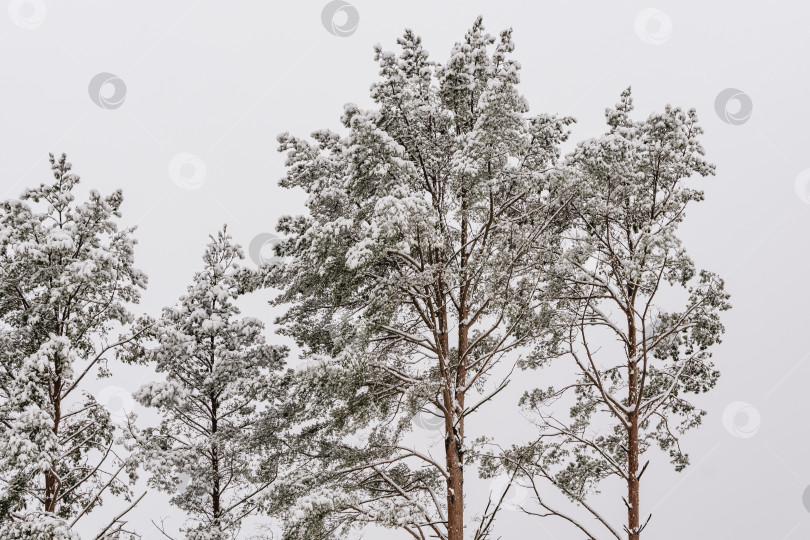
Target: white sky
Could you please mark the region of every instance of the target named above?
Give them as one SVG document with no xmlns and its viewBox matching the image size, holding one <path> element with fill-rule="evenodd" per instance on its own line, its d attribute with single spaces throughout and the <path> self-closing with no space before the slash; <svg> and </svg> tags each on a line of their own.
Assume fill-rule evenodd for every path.
<svg viewBox="0 0 810 540">
<path fill-rule="evenodd" d="M 23 188 L 49 179 L 47 152 L 68 153 L 84 189 L 125 189 L 124 223 L 138 225 L 137 263 L 151 278 L 141 309 L 153 314 L 180 295 L 199 264 L 206 238 L 224 223 L 243 246 L 260 233 L 271 232 L 279 215 L 301 212 L 303 197 L 277 187 L 284 159 L 276 151 L 275 135 L 286 130 L 303 136 L 318 128 L 337 129 L 344 102 L 368 103 L 368 87 L 377 75 L 371 47 L 378 42 L 390 50 L 405 26 L 417 30 L 434 59 L 442 61 L 479 13 L 492 34 L 511 25 L 522 67 L 522 90 L 534 110 L 575 115 L 574 141 L 602 133 L 604 108 L 615 103 L 622 89 L 632 84 L 637 114 L 644 115 L 669 103 L 697 109 L 706 131 L 705 146 L 719 173 L 706 184 L 706 201 L 692 208 L 682 229 L 685 243 L 698 265 L 724 274 L 734 307 L 724 318 L 728 334 L 714 357 L 723 374 L 719 386 L 704 402 L 710 413 L 703 427 L 683 439 L 694 464 L 682 474 L 672 472 L 665 459 L 656 459 L 643 478 L 643 513 L 654 513 L 648 535 L 659 540 L 717 538 L 793 540 L 810 536 L 810 518 L 801 497 L 810 480 L 810 428 L 805 420 L 810 401 L 805 382 L 810 378 L 807 274 L 810 261 L 810 193 L 797 189 L 797 176 L 810 166 L 807 150 L 810 98 L 808 21 L 810 3 L 660 2 L 657 6 L 636 2 L 423 1 L 395 2 L 352 0 L 361 18 L 357 31 L 343 38 L 329 34 L 320 21 L 325 1 L 277 2 L 121 2 L 45 0 L 46 14 L 37 27 L 39 12 L 11 2 L 10 16 L 0 16 L 0 64 L 5 79 L 0 86 L 0 199 L 16 197 Z M 506 538 L 573 538 L 574 532 L 559 524 L 510 513 L 502 517 L 496 531 Z M 741 125 L 726 124 L 715 112 L 715 97 L 726 88 L 740 88 L 754 103 L 751 118 Z M 126 94 L 119 108 L 104 110 L 88 97 L 89 81 L 100 72 L 114 73 L 126 83 Z M 753 438 L 735 438 L 723 427 L 722 414 L 730 402 L 749 402 L 762 418 Z M 169 177 L 170 162 L 180 153 L 194 154 L 205 164 L 206 174 L 198 190 L 181 189 Z M 162 495 L 149 495 L 130 519 L 149 538 L 156 537 L 148 521 L 166 515 L 175 526 L 183 521 Z M 132 392 L 149 374 L 136 370 L 119 370 L 113 378 L 95 385 L 98 392 L 111 385 Z M 520 416 L 509 419 L 512 402 L 504 402 L 505 414 L 483 417 L 482 424 L 520 438 Z M 248 314 L 273 319 L 261 297 L 250 300 Z M 405 538 L 399 533 L 374 533 L 367 538 Z M 488 486 L 470 478 L 468 493 Z M 121 503 L 108 505 L 97 513 L 118 511 Z M 471 500 L 471 512 L 480 510 L 480 500 Z M 531 374 L 546 386 L 543 374 Z"/>
</svg>

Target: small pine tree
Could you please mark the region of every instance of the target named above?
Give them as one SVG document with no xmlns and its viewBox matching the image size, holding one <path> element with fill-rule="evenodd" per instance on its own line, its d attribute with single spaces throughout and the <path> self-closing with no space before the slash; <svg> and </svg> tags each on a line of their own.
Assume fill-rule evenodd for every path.
<svg viewBox="0 0 810 540">
<path fill-rule="evenodd" d="M 238 298 L 255 287 L 260 273 L 240 266 L 244 254 L 223 228 L 209 243 L 203 257 L 203 269 L 194 275 L 193 283 L 175 306 L 165 308 L 153 332 L 156 343 L 144 356 L 166 380 L 145 385 L 134 396 L 142 405 L 155 408 L 162 417 L 159 426 L 135 431 L 140 460 L 151 475 L 149 484 L 172 494 L 171 502 L 190 517 L 191 522 L 185 531 L 187 538 L 197 540 L 218 540 L 236 537 L 242 519 L 256 511 L 260 497 L 275 479 L 275 433 L 265 429 L 259 432 L 259 416 L 268 419 L 279 386 L 276 374 L 284 366 L 285 348 L 266 344 L 263 334 L 264 325 L 254 317 L 239 317 Z M 261 447 L 255 443 L 259 434 L 262 438 Z"/>
</svg>

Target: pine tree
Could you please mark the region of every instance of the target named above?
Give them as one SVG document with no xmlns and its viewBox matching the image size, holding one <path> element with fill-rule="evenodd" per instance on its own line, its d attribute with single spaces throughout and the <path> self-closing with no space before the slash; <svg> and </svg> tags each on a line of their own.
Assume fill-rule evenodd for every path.
<svg viewBox="0 0 810 540">
<path fill-rule="evenodd" d="M 469 423 L 507 384 L 519 350 L 548 335 L 548 285 L 544 276 L 558 245 L 559 218 L 569 196 L 566 178 L 556 172 L 555 165 L 571 119 L 542 114 L 529 116 L 527 103 L 517 90 L 519 66 L 512 58 L 512 31 L 504 31 L 497 40 L 486 32 L 479 17 L 443 66 L 430 61 L 419 37 L 409 30 L 399 39 L 400 55 L 375 48 L 381 79 L 372 85 L 373 110 L 347 105 L 342 119 L 347 135 L 322 130 L 313 134 L 314 143 L 285 134 L 279 136 L 280 150 L 288 152 L 288 170 L 280 185 L 306 191 L 308 215 L 280 219 L 279 231 L 288 237 L 276 250 L 290 262 L 272 270 L 273 283 L 284 290 L 276 304 L 292 306 L 280 320 L 284 332 L 297 340 L 309 361 L 292 396 L 303 421 L 296 451 L 300 466 L 274 496 L 277 504 L 286 508 L 288 538 L 326 538 L 368 523 L 404 530 L 415 538 L 462 539 L 465 533 L 464 471 L 477 447 L 467 436 Z M 403 444 L 414 414 L 438 414 L 444 435 L 438 457 Z M 482 537 L 488 525 L 481 524 L 475 537 Z"/>
<path fill-rule="evenodd" d="M 203 257 L 203 269 L 194 275 L 193 283 L 175 306 L 166 308 L 154 331 L 155 344 L 144 356 L 166 380 L 145 385 L 133 397 L 144 406 L 156 408 L 162 418 L 159 426 L 135 431 L 141 462 L 151 474 L 149 484 L 172 494 L 171 503 L 185 512 L 192 521 L 185 530 L 187 538 L 197 540 L 218 540 L 237 537 L 242 520 L 257 510 L 260 497 L 276 477 L 277 432 L 267 426 L 280 387 L 277 372 L 284 366 L 285 348 L 266 344 L 263 334 L 264 325 L 256 317 L 239 317 L 238 298 L 256 287 L 259 273 L 239 265 L 245 256 L 224 228 L 209 242 Z M 259 429 L 259 414 L 264 420 L 263 429 Z M 262 445 L 255 444 L 260 435 Z"/>
<path fill-rule="evenodd" d="M 129 483 L 135 479 L 135 468 L 115 444 L 115 428 L 106 409 L 84 390 L 90 374 L 109 375 L 108 360 L 126 347 L 136 346 L 148 327 L 148 320 L 136 321 L 126 306 L 137 303 L 147 278 L 133 266 L 133 228 L 119 230 L 117 223 L 123 198 L 120 190 L 105 197 L 92 190 L 86 203 L 75 203 L 74 189 L 79 182 L 64 154 L 59 158 L 49 157 L 55 181 L 24 192 L 19 200 L 4 201 L 0 206 L 0 423 L 0 534 L 4 538 L 75 538 L 72 528 L 80 518 L 102 504 L 102 494 L 124 495 L 130 501 Z M 139 498 L 102 531 L 108 537 L 124 528 L 123 516 Z M 118 330 L 119 338 L 110 337 Z"/>
<path fill-rule="evenodd" d="M 578 377 L 566 386 L 527 393 L 521 401 L 538 415 L 542 433 L 535 443 L 503 456 L 508 468 L 531 482 L 544 513 L 565 518 L 594 539 L 604 535 L 591 532 L 594 526 L 620 540 L 621 529 L 608 521 L 607 513 L 592 506 L 586 498 L 607 478 L 620 478 L 626 485 L 626 496 L 615 503 L 626 508 L 627 519 L 623 529 L 629 540 L 638 540 L 650 517 L 642 514 L 641 477 L 655 455 L 654 446 L 666 452 L 678 472 L 688 465 L 688 455 L 681 449 L 680 435 L 700 425 L 704 412 L 693 403 L 692 396 L 712 390 L 720 376 L 712 362 L 710 348 L 719 342 L 723 329 L 719 314 L 730 307 L 722 279 L 707 271 L 697 271 L 677 234 L 688 204 L 704 199 L 689 178 L 714 175 L 714 166 L 705 161 L 696 113 L 669 106 L 641 121 L 631 120 L 632 100 L 629 88 L 615 109 L 607 109 L 608 132 L 603 136 L 580 144 L 566 162 L 579 181 L 580 194 L 569 206 L 573 215 L 572 227 L 565 240 L 566 254 L 556 266 L 566 307 L 558 313 L 568 326 L 566 339 L 558 354 L 569 358 Z M 549 505 L 536 481 L 543 479 L 556 486 L 595 520 L 591 525 Z M 555 402 L 570 404 L 570 420 L 558 414 Z M 538 364 L 552 359 L 537 357 Z"/>
</svg>

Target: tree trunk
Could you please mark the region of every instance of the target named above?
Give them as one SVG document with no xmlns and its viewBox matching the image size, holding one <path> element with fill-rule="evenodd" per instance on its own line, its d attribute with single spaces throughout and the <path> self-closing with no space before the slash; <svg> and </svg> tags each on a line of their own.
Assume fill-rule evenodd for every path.
<svg viewBox="0 0 810 540">
<path fill-rule="evenodd" d="M 212 510 L 213 526 L 217 528 L 220 524 L 221 514 L 221 504 L 220 467 L 217 442 L 218 422 L 218 400 L 214 389 L 210 394 L 211 404 L 211 461 L 213 478 L 212 491 Z M 215 354 L 215 339 L 212 335 L 210 339 L 211 349 L 211 365 L 210 370 L 213 372 L 216 359 Z M 216 305 L 215 301 L 212 308 Z"/>
<path fill-rule="evenodd" d="M 218 449 L 216 441 L 217 425 L 217 420 L 216 413 L 217 407 L 216 400 L 212 400 L 212 439 L 211 452 L 213 480 L 212 491 L 212 506 L 213 526 L 218 527 L 220 523 L 221 513 L 221 499 L 219 461 Z"/>
<path fill-rule="evenodd" d="M 449 437 L 447 440 L 449 443 L 446 454 L 447 456 L 447 465 L 450 477 L 447 483 L 448 491 L 447 499 L 448 503 L 448 540 L 463 540 L 464 530 L 463 466 L 459 452 L 457 450 L 458 443 L 455 437 Z"/>
<path fill-rule="evenodd" d="M 443 307 L 440 311 L 439 324 L 441 339 L 441 346 L 445 366 L 443 396 L 443 402 L 445 409 L 445 462 L 449 478 L 446 482 L 447 490 L 447 514 L 448 540 L 464 540 L 464 500 L 463 485 L 464 481 L 463 460 L 463 418 L 458 418 L 463 407 L 464 398 L 463 381 L 466 377 L 460 356 L 453 375 L 449 342 L 449 329 L 446 302 L 438 302 Z M 459 325 L 459 352 L 467 348 L 467 332 L 463 325 Z M 444 290 L 444 283 L 439 282 L 439 290 Z"/>
<path fill-rule="evenodd" d="M 466 376 L 465 361 L 461 354 L 468 346 L 467 328 L 463 324 L 459 326 L 459 340 L 458 344 L 459 356 L 459 363 L 456 374 L 456 383 L 455 402 L 451 405 L 459 408 L 448 415 L 451 422 L 447 422 L 446 455 L 447 467 L 450 477 L 448 483 L 448 540 L 463 540 L 464 534 L 464 494 L 463 490 L 464 478 L 463 446 L 464 428 L 464 419 L 460 418 L 454 423 L 455 416 L 463 411 L 465 394 L 463 390 L 466 384 Z"/>
<path fill-rule="evenodd" d="M 464 465 L 463 460 L 464 420 L 463 415 L 466 391 L 466 371 L 467 349 L 469 345 L 467 318 L 469 314 L 468 297 L 468 283 L 463 280 L 459 293 L 457 359 L 455 380 L 447 382 L 453 398 L 449 412 L 446 416 L 446 439 L 445 444 L 447 468 L 450 477 L 448 481 L 448 540 L 463 540 L 464 534 Z M 460 261 L 462 272 L 466 270 L 469 257 L 467 249 L 468 224 L 466 188 L 462 187 L 461 200 L 461 240 Z M 458 422 L 454 421 L 458 414 Z"/>
<path fill-rule="evenodd" d="M 638 476 L 639 464 L 639 413 L 637 406 L 639 399 L 639 379 L 636 355 L 637 349 L 635 320 L 631 310 L 628 310 L 628 357 L 628 405 L 632 412 L 628 414 L 627 461 L 627 478 L 628 494 L 627 498 L 628 512 L 628 522 L 627 527 L 629 540 L 640 540 L 639 480 Z M 630 298 L 635 298 L 635 291 L 630 288 Z M 629 304 L 632 308 L 633 301 Z"/>
<path fill-rule="evenodd" d="M 45 472 L 45 483 L 44 512 L 53 513 L 56 511 L 57 502 L 61 485 L 57 476 L 54 471 L 58 464 L 55 461 L 52 465 L 52 469 Z M 58 439 L 59 430 L 61 419 L 61 391 L 62 387 L 61 376 L 61 369 L 58 356 L 54 361 L 56 378 L 53 382 L 50 399 L 54 410 L 54 425 L 52 429 L 54 436 Z"/>
<path fill-rule="evenodd" d="M 631 417 L 630 422 L 630 427 L 628 431 L 628 478 L 627 482 L 628 486 L 628 518 L 629 540 L 640 540 L 640 519 L 639 496 L 640 480 L 638 479 L 639 459 L 639 437 L 638 414 L 634 413 Z"/>
</svg>

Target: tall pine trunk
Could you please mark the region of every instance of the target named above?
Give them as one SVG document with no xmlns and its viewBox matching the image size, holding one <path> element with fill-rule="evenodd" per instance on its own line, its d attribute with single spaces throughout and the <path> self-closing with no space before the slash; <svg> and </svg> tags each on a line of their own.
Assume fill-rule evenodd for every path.
<svg viewBox="0 0 810 540">
<path fill-rule="evenodd" d="M 212 490 L 212 509 L 213 525 L 217 528 L 220 524 L 220 520 L 222 512 L 221 507 L 220 465 L 218 448 L 216 440 L 217 432 L 217 407 L 216 400 L 212 400 L 212 435 L 211 454 L 213 479 Z"/>
<path fill-rule="evenodd" d="M 440 338 L 444 369 L 444 384 L 442 400 L 445 410 L 445 460 L 448 476 L 446 481 L 447 493 L 447 520 L 448 540 L 464 540 L 464 480 L 463 457 L 463 432 L 464 420 L 461 414 L 464 406 L 466 371 L 462 351 L 466 351 L 468 344 L 468 331 L 466 325 L 458 324 L 458 364 L 453 378 L 452 361 L 449 340 L 449 331 L 448 302 L 441 297 L 437 299 L 441 305 L 439 323 Z M 459 319 L 463 321 L 466 314 L 465 303 L 462 299 Z M 441 280 L 438 284 L 440 291 L 444 290 L 445 283 Z"/>
<path fill-rule="evenodd" d="M 464 532 L 464 525 L 463 464 L 461 455 L 459 451 L 460 444 L 457 438 L 451 434 L 446 440 L 446 463 L 448 468 L 449 476 L 447 484 L 448 518 L 448 540 L 463 540 Z"/>
<path fill-rule="evenodd" d="M 637 350 L 635 321 L 632 309 L 633 303 L 631 300 L 628 318 L 628 406 L 631 411 L 628 415 L 627 460 L 627 482 L 628 494 L 627 498 L 628 522 L 627 527 L 629 540 L 640 540 L 640 510 L 639 506 L 640 492 L 640 481 L 638 477 L 639 463 L 639 412 L 637 408 L 639 393 L 639 380 L 636 354 Z M 635 293 L 631 287 L 629 297 L 634 299 Z"/>
<path fill-rule="evenodd" d="M 463 458 L 464 418 L 460 416 L 464 409 L 466 378 L 466 371 L 465 358 L 462 352 L 467 350 L 468 342 L 468 330 L 464 324 L 460 324 L 458 345 L 459 357 L 459 364 L 457 369 L 455 387 L 456 387 L 454 408 L 448 416 L 450 421 L 446 423 L 447 432 L 446 443 L 446 461 L 449 475 L 448 486 L 448 540 L 463 540 L 464 532 L 464 465 Z M 464 307 L 462 307 L 461 321 L 466 315 Z M 460 415 L 456 423 L 456 415 Z M 458 410 L 454 410 L 457 405 Z"/>
<path fill-rule="evenodd" d="M 640 518 L 639 499 L 640 481 L 638 477 L 639 461 L 639 437 L 638 414 L 634 412 L 630 417 L 630 426 L 628 430 L 628 478 L 627 482 L 628 488 L 628 518 L 629 540 L 640 540 Z"/>
<path fill-rule="evenodd" d="M 446 396 L 453 396 L 446 416 L 446 434 L 445 445 L 446 461 L 449 477 L 447 482 L 448 492 L 448 540 L 463 540 L 464 534 L 464 465 L 463 461 L 464 421 L 463 414 L 465 401 L 467 349 L 469 345 L 469 333 L 467 318 L 469 314 L 468 303 L 468 289 L 465 282 L 461 288 L 459 297 L 457 357 L 458 361 L 454 382 L 446 379 L 449 387 Z M 468 219 L 466 209 L 466 190 L 462 189 L 461 252 L 461 262 L 462 272 L 466 269 L 468 261 L 467 242 Z"/>
<path fill-rule="evenodd" d="M 215 392 L 213 390 L 210 395 L 211 403 L 211 460 L 213 477 L 212 494 L 212 522 L 213 526 L 218 528 L 220 524 L 221 512 L 220 466 L 217 442 L 218 420 L 218 400 Z M 215 347 L 215 339 L 212 335 L 210 339 L 211 351 L 210 362 L 211 360 L 210 370 L 213 375 L 214 367 L 216 362 Z M 211 305 L 212 310 L 216 309 L 216 300 Z"/>
<path fill-rule="evenodd" d="M 44 511 L 47 513 L 55 513 L 61 484 L 58 477 L 54 471 L 58 464 L 54 462 L 51 469 L 45 472 L 45 484 Z M 54 424 L 52 429 L 54 436 L 58 438 L 61 419 L 61 392 L 62 388 L 61 369 L 61 364 L 58 358 L 54 358 L 55 374 L 56 375 L 51 392 L 51 401 L 54 411 Z"/>
</svg>

